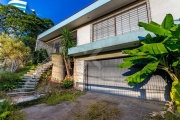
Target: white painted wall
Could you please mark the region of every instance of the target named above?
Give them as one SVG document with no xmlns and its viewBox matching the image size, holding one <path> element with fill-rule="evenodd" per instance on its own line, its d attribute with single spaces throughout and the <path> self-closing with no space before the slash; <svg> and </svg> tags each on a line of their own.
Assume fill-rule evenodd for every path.
<svg viewBox="0 0 180 120">
<path fill-rule="evenodd" d="M 176 19 L 180 18 L 180 0 L 149 0 L 150 4 L 150 7 L 152 20 L 158 23 L 161 23 L 163 20 L 166 14 L 171 13 L 173 15 L 174 19 Z"/>
<path fill-rule="evenodd" d="M 84 70 L 85 62 L 82 60 L 76 60 L 75 58 L 74 63 L 74 86 L 75 88 L 80 90 L 83 91 L 83 86 L 84 74 Z"/>
<path fill-rule="evenodd" d="M 90 31 L 91 33 L 91 25 L 87 25 L 83 27 L 78 29 L 77 32 L 77 44 L 78 46 L 81 45 L 88 43 L 90 43 L 90 37 L 91 39 L 90 35 L 91 37 Z"/>
</svg>

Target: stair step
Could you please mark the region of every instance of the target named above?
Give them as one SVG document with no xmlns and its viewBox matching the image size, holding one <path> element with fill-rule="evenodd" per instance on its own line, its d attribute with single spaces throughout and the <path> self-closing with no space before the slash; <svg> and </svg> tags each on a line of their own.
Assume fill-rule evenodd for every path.
<svg viewBox="0 0 180 120">
<path fill-rule="evenodd" d="M 13 89 L 13 91 L 20 92 L 27 92 L 34 91 L 35 88 L 15 88 L 17 89 Z"/>
<path fill-rule="evenodd" d="M 36 82 L 26 82 L 25 85 L 36 85 L 38 83 Z"/>
<path fill-rule="evenodd" d="M 24 88 L 34 88 L 35 87 L 35 83 L 34 85 L 25 85 L 27 84 L 21 86 Z"/>
<path fill-rule="evenodd" d="M 24 75 L 22 79 L 22 81 L 16 83 L 23 85 L 22 86 L 22 88 L 19 88 L 13 89 L 13 92 L 9 93 L 6 94 L 9 96 L 26 95 L 34 94 L 35 93 L 34 89 L 35 91 L 35 87 L 37 83 L 39 80 L 39 79 L 42 75 L 44 73 L 50 68 L 51 68 L 53 64 L 51 63 L 53 62 L 50 62 L 46 63 L 42 65 L 37 68 L 35 69 L 37 70 L 31 70 L 25 74 Z"/>
<path fill-rule="evenodd" d="M 35 72 L 35 70 L 31 70 L 28 72 Z"/>
<path fill-rule="evenodd" d="M 29 92 L 15 92 L 7 93 L 8 96 L 12 96 L 23 95 L 30 95 L 35 93 L 35 91 L 31 91 Z"/>
</svg>

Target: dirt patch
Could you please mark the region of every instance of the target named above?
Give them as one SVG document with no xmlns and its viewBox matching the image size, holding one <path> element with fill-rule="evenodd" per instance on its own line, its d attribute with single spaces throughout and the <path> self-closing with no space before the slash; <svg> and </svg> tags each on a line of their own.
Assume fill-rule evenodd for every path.
<svg viewBox="0 0 180 120">
<path fill-rule="evenodd" d="M 113 120 L 111 119 L 116 120 L 120 119 L 123 114 L 121 109 L 116 106 L 116 102 L 112 101 L 103 100 L 103 101 L 96 102 L 88 105 L 84 107 L 80 107 L 81 109 L 74 113 L 74 119 L 77 120 Z"/>
</svg>

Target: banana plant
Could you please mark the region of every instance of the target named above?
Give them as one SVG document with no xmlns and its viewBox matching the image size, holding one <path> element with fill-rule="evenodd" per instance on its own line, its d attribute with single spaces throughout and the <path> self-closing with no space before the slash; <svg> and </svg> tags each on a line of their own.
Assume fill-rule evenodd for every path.
<svg viewBox="0 0 180 120">
<path fill-rule="evenodd" d="M 171 14 L 167 14 L 163 21 L 161 25 L 157 23 L 152 21 L 148 23 L 139 22 L 138 25 L 148 31 L 154 33 L 156 37 L 153 37 L 149 34 L 146 35 L 146 39 L 141 42 L 143 44 L 139 47 L 131 50 L 123 50 L 123 53 L 127 54 L 130 56 L 128 58 L 124 58 L 123 61 L 125 61 L 117 66 L 119 68 L 128 68 L 136 64 L 142 63 L 146 63 L 146 66 L 139 71 L 132 75 L 126 78 L 125 81 L 127 81 L 129 85 L 135 85 L 140 83 L 144 81 L 147 77 L 149 75 L 156 71 L 156 69 L 161 69 L 167 72 L 173 81 L 171 90 L 170 95 L 171 99 L 176 105 L 177 110 L 180 114 L 180 83 L 177 76 L 174 71 L 179 69 L 180 63 L 180 59 L 179 55 L 180 51 L 180 24 L 174 24 L 173 16 Z"/>
</svg>

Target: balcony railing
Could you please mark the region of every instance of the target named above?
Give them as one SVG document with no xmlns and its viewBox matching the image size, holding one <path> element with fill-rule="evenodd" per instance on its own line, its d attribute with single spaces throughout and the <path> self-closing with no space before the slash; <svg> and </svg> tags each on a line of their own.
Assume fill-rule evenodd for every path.
<svg viewBox="0 0 180 120">
<path fill-rule="evenodd" d="M 140 29 L 139 25 L 138 27 L 138 22 L 149 22 L 148 16 L 147 5 L 145 4 L 143 4 L 139 6 L 122 13 L 114 16 L 112 17 L 97 23 L 93 24 L 93 28 L 92 39 L 94 41 L 106 38 L 113 36 L 119 35 L 134 31 Z"/>
</svg>

